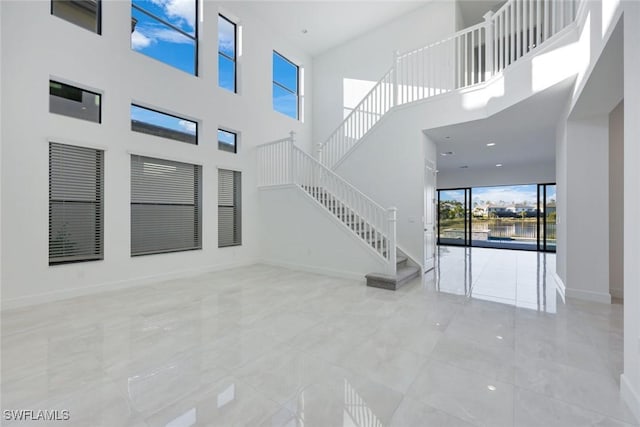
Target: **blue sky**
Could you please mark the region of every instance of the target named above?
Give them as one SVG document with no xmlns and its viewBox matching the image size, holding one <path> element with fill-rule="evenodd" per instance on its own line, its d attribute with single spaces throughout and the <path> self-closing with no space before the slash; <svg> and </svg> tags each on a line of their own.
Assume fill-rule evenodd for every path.
<svg viewBox="0 0 640 427">
<path fill-rule="evenodd" d="M 132 49 L 163 62 L 190 74 L 195 74 L 196 44 L 194 40 L 138 10 L 132 7 L 132 17 L 138 20 L 134 31 L 131 35 L 131 43 Z M 196 0 L 131 0 L 133 4 L 160 18 L 190 35 L 195 37 L 196 19 Z M 219 44 L 218 49 L 219 73 L 219 86 L 235 93 L 235 63 L 228 58 L 236 58 L 237 47 L 235 43 L 235 26 L 219 16 L 217 24 Z M 273 78 L 287 88 L 297 93 L 298 75 L 296 67 L 274 53 L 273 58 Z M 298 117 L 298 101 L 296 96 L 274 84 L 273 89 L 273 106 L 275 110 L 294 118 Z"/>
<path fill-rule="evenodd" d="M 487 187 L 474 187 L 472 190 L 473 203 L 481 202 L 495 204 L 502 202 L 506 204 L 521 203 L 527 203 L 533 205 L 537 203 L 537 184 L 531 184 L 529 185 L 520 185 Z M 452 200 L 464 203 L 464 190 L 447 190 L 440 193 L 441 200 Z M 547 199 L 556 199 L 556 193 L 555 186 L 547 186 Z"/>
<path fill-rule="evenodd" d="M 196 134 L 196 123 L 188 120 L 179 118 L 154 111 L 145 109 L 131 104 L 131 119 L 178 131 L 194 135 Z"/>
</svg>

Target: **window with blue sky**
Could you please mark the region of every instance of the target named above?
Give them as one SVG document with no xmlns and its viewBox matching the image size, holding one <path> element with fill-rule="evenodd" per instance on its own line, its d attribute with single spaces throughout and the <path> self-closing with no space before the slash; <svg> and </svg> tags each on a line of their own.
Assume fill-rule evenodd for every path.
<svg viewBox="0 0 640 427">
<path fill-rule="evenodd" d="M 221 129 L 218 129 L 218 146 L 219 150 L 235 153 L 237 152 L 237 134 L 233 132 Z"/>
<path fill-rule="evenodd" d="M 219 86 L 232 92 L 236 93 L 236 48 L 237 34 L 236 25 L 228 19 L 219 14 L 218 21 L 218 74 Z"/>
<path fill-rule="evenodd" d="M 193 75 L 197 75 L 197 33 L 196 10 L 197 0 L 132 0 L 132 22 L 131 45 L 132 49 Z"/>
<path fill-rule="evenodd" d="M 299 67 L 275 51 L 273 53 L 273 106 L 274 110 L 296 119 L 300 118 L 299 117 Z"/>
<path fill-rule="evenodd" d="M 197 122 L 180 117 L 164 113 L 151 109 L 132 104 L 130 112 L 131 118 L 131 130 L 138 132 L 145 133 L 165 138 L 173 139 L 182 142 L 197 144 Z"/>
</svg>

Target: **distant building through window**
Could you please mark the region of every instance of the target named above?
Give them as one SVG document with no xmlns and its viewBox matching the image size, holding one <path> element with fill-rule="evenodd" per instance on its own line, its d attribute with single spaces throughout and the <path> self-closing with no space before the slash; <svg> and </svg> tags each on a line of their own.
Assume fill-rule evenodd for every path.
<svg viewBox="0 0 640 427">
<path fill-rule="evenodd" d="M 193 144 L 197 144 L 197 135 L 198 123 L 181 117 L 180 117 L 132 104 L 131 107 L 131 130 L 138 132 L 145 133 L 165 138 L 173 139 L 182 142 Z"/>
<path fill-rule="evenodd" d="M 274 110 L 296 119 L 299 119 L 299 67 L 275 51 L 273 53 L 273 106 Z"/>
<path fill-rule="evenodd" d="M 49 100 L 49 112 L 54 113 L 98 123 L 101 123 L 101 95 L 93 92 L 89 91 L 70 85 L 51 80 L 49 86 L 50 91 Z"/>
<path fill-rule="evenodd" d="M 237 92 L 237 72 L 236 61 L 237 39 L 237 31 L 236 24 L 219 14 L 218 21 L 218 77 L 219 87 L 226 89 L 232 92 Z"/>
<path fill-rule="evenodd" d="M 196 12 L 197 0 L 188 0 L 180 2 L 182 7 L 177 8 L 171 7 L 171 2 L 147 0 L 133 0 L 131 12 L 132 23 L 131 42 L 132 49 L 181 70 L 194 75 L 198 74 L 197 53 L 198 49 Z"/>
<path fill-rule="evenodd" d="M 51 14 L 95 33 L 101 34 L 101 0 L 51 0 Z"/>
</svg>

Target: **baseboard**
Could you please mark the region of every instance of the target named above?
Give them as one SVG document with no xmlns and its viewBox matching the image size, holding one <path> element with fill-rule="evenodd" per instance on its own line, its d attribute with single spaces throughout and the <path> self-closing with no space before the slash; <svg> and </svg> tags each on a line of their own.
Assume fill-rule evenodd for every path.
<svg viewBox="0 0 640 427">
<path fill-rule="evenodd" d="M 566 303 L 566 288 L 564 283 L 560 276 L 555 272 L 554 271 L 553 276 L 554 280 L 556 284 L 556 287 L 557 291 L 560 295 L 564 303 L 565 301 Z"/>
<path fill-rule="evenodd" d="M 633 388 L 626 375 L 622 374 L 620 378 L 621 395 L 623 400 L 627 405 L 630 410 L 636 418 L 639 423 L 640 421 L 640 391 Z"/>
<path fill-rule="evenodd" d="M 353 280 L 359 280 L 364 282 L 365 278 L 364 277 L 366 273 L 358 273 L 349 271 L 329 269 L 310 265 L 290 263 L 272 260 L 263 259 L 257 262 L 262 264 L 285 268 L 292 270 L 300 271 L 323 275 L 346 279 Z"/>
<path fill-rule="evenodd" d="M 210 266 L 203 268 L 175 271 L 159 275 L 138 277 L 138 278 L 110 282 L 78 288 L 74 288 L 10 299 L 2 299 L 0 307 L 0 311 L 3 311 L 28 307 L 40 304 L 64 300 L 72 298 L 135 287 L 168 280 L 191 277 L 206 273 L 251 265 L 256 264 L 255 259 L 249 262 Z"/>
<path fill-rule="evenodd" d="M 566 298 L 578 299 L 588 301 L 607 304 L 611 304 L 611 296 L 609 293 L 588 291 L 577 289 L 570 288 L 566 288 L 565 292 Z"/>
</svg>

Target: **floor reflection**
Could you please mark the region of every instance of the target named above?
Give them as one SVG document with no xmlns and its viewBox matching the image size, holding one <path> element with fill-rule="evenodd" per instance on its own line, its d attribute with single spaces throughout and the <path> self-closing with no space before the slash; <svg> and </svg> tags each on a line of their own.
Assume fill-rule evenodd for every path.
<svg viewBox="0 0 640 427">
<path fill-rule="evenodd" d="M 433 280 L 436 291 L 526 308 L 548 313 L 556 313 L 558 296 L 553 275 L 555 271 L 555 254 L 550 253 L 504 250 L 469 247 L 439 246 L 437 250 L 436 268 L 427 274 L 426 279 Z"/>
</svg>

